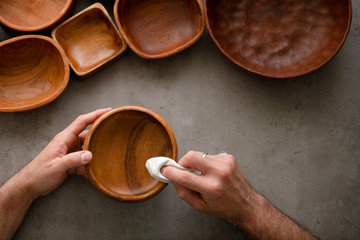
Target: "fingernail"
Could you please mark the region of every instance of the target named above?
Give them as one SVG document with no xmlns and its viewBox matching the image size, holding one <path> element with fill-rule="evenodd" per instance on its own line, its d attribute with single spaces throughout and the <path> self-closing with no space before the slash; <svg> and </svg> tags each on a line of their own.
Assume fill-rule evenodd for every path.
<svg viewBox="0 0 360 240">
<path fill-rule="evenodd" d="M 85 152 L 81 154 L 81 161 L 84 163 L 89 163 L 92 158 L 92 156 L 91 152 L 87 151 L 85 151 Z"/>
</svg>

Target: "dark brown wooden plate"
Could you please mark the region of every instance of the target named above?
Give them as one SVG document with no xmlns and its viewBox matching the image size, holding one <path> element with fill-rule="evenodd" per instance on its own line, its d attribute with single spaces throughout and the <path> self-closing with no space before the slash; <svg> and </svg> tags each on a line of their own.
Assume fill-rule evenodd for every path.
<svg viewBox="0 0 360 240">
<path fill-rule="evenodd" d="M 31 32 L 49 29 L 54 26 L 65 18 L 70 12 L 73 4 L 73 0 L 5 0 L 0 0 L 0 22 L 6 26 L 16 31 Z"/>
<path fill-rule="evenodd" d="M 175 137 L 170 127 L 163 118 L 151 110 L 137 106 L 122 106 L 111 111 L 100 117 L 91 127 L 86 137 L 84 145 L 84 149 L 91 151 L 93 155 L 93 159 L 86 167 L 87 175 L 95 187 L 106 196 L 119 201 L 132 202 L 142 201 L 152 197 L 161 191 L 167 185 L 151 177 L 145 166 L 146 160 L 152 157 L 163 156 L 177 160 L 177 145 Z"/>
<path fill-rule="evenodd" d="M 69 80 L 69 66 L 65 54 L 59 45 L 52 39 L 44 36 L 34 35 L 26 35 L 13 38 L 0 43 L 0 112 L 12 112 L 28 110 L 42 106 L 56 99 L 65 89 Z"/>
<path fill-rule="evenodd" d="M 207 26 L 212 38 L 222 53 L 236 64 L 254 73 L 273 78 L 286 78 L 299 76 L 313 71 L 319 68 L 329 61 L 339 50 L 343 44 L 350 29 L 352 13 L 351 0 L 304 0 L 300 1 L 286 0 L 275 1 L 271 0 L 258 1 L 244 0 L 237 1 L 217 0 L 205 0 L 206 20 Z"/>
<path fill-rule="evenodd" d="M 190 46 L 196 42 L 204 32 L 205 26 L 205 21 L 204 12 L 201 0 L 117 0 L 114 6 L 114 14 L 117 26 L 131 49 L 141 57 L 151 59 L 162 58 L 176 53 Z"/>
<path fill-rule="evenodd" d="M 125 51 L 127 45 L 116 28 L 105 8 L 100 3 L 96 3 L 85 9 L 61 24 L 52 31 L 52 36 L 60 45 L 64 50 L 68 58 L 70 65 L 76 74 L 81 77 L 87 76 L 101 69 Z"/>
</svg>

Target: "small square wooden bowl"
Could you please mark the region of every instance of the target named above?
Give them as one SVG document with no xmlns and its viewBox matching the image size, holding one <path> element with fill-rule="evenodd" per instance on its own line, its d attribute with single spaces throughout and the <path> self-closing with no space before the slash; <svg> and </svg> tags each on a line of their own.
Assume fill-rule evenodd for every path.
<svg viewBox="0 0 360 240">
<path fill-rule="evenodd" d="M 63 20 L 70 12 L 72 8 L 73 4 L 73 0 L 33 0 L 29 1 L 25 0 L 0 0 L 0 23 L 4 24 L 8 28 L 18 31 L 27 32 L 33 32 L 43 30 L 47 30 L 54 26 Z"/>
<path fill-rule="evenodd" d="M 116 28 L 105 8 L 99 3 L 95 3 L 61 24 L 52 31 L 52 36 L 60 45 L 65 51 L 71 67 L 78 76 L 84 77 L 98 70 L 123 52 L 126 48 L 126 44 L 122 37 Z"/>
<path fill-rule="evenodd" d="M 25 35 L 7 40 L 0 43 L 0 112 L 15 112 L 33 109 L 44 105 L 56 99 L 65 89 L 68 83 L 70 72 L 68 63 L 64 52 L 58 44 L 52 39 L 48 37 L 37 35 Z"/>
<path fill-rule="evenodd" d="M 137 106 L 122 106 L 111 111 L 100 117 L 91 127 L 86 137 L 84 144 L 84 149 L 91 151 L 93 155 L 93 159 L 86 167 L 87 175 L 95 187 L 105 195 L 117 201 L 130 202 L 136 202 L 148 199 L 159 193 L 166 185 L 166 184 L 155 179 L 149 174 L 145 166 L 147 159 L 159 156 L 164 156 L 177 160 L 177 145 L 175 137 L 170 127 L 163 118 L 151 110 Z"/>
<path fill-rule="evenodd" d="M 163 58 L 176 53 L 192 45 L 200 38 L 204 31 L 205 27 L 205 21 L 204 12 L 201 0 L 116 0 L 114 7 L 114 14 L 117 25 L 121 33 L 132 50 L 141 57 L 149 59 Z"/>
</svg>

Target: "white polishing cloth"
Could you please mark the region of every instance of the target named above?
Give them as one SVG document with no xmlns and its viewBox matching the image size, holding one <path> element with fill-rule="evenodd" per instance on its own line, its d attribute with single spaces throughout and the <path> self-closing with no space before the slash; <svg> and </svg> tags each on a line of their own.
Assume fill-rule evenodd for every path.
<svg viewBox="0 0 360 240">
<path fill-rule="evenodd" d="M 178 168 L 178 169 L 188 171 L 196 174 L 200 176 L 201 172 L 189 168 L 185 168 L 180 165 L 175 161 L 172 159 L 165 157 L 156 157 L 148 159 L 145 165 L 149 172 L 151 176 L 158 180 L 162 181 L 166 183 L 170 183 L 170 180 L 161 174 L 161 168 L 165 166 L 172 166 Z"/>
</svg>

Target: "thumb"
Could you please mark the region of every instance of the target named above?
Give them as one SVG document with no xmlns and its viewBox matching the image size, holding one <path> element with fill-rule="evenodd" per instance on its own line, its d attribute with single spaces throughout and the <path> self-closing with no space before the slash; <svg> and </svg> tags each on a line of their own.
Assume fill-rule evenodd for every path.
<svg viewBox="0 0 360 240">
<path fill-rule="evenodd" d="M 66 171 L 72 168 L 74 168 L 86 165 L 87 164 L 91 161 L 92 157 L 92 153 L 89 151 L 80 151 L 76 152 L 70 153 L 63 157 L 61 161 L 62 167 L 63 165 L 63 170 Z"/>
</svg>

